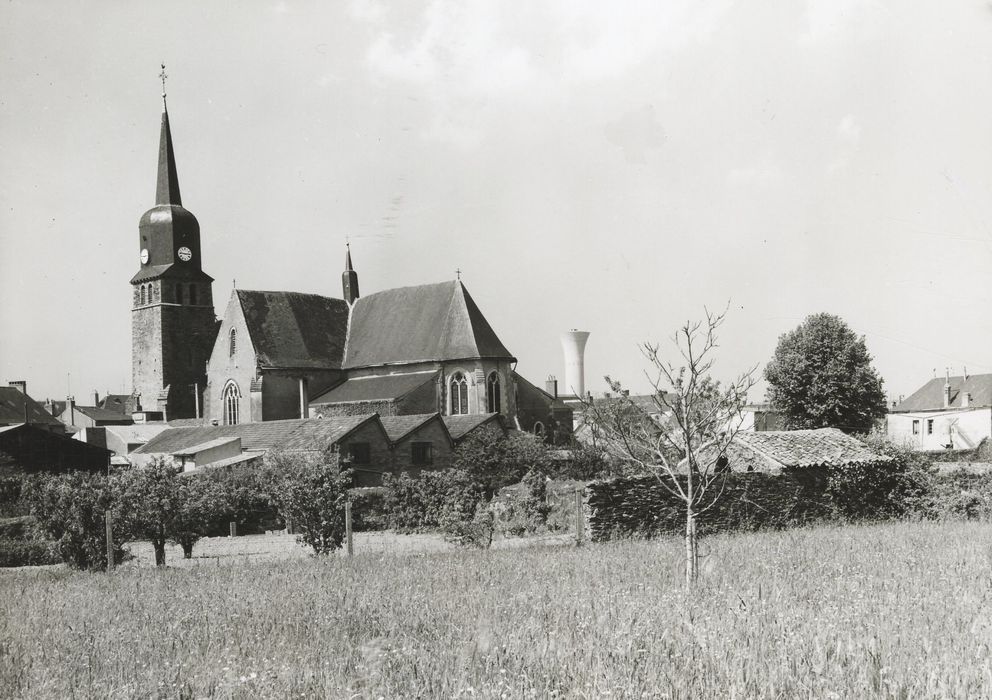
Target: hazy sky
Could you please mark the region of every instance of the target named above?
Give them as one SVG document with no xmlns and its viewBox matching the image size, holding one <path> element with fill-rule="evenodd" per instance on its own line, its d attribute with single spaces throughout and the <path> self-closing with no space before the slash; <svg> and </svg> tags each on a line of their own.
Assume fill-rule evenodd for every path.
<svg viewBox="0 0 992 700">
<path fill-rule="evenodd" d="M 214 278 L 215 305 L 222 312 L 232 287 L 339 295 L 345 236 L 350 236 L 362 292 L 453 279 L 456 271 L 531 381 L 564 374 L 558 335 L 571 327 L 588 330 L 587 387 L 601 390 L 606 372 L 644 389 L 639 341 L 665 340 L 687 319 L 732 302 L 715 371 L 725 377 L 769 359 L 779 336 L 816 311 L 836 313 L 864 336 L 890 395 L 909 394 L 937 371 L 992 372 L 992 12 L 987 0 L 699 2 L 559 2 L 304 3 L 8 2 L 0 10 L 0 380 L 26 379 L 35 398 L 64 398 L 68 384 L 81 402 L 91 391 L 130 389 L 130 278 L 138 269 L 137 220 L 153 204 L 161 105 L 158 63 L 167 64 L 169 105 L 184 204 L 201 222 L 204 270 Z"/>
</svg>

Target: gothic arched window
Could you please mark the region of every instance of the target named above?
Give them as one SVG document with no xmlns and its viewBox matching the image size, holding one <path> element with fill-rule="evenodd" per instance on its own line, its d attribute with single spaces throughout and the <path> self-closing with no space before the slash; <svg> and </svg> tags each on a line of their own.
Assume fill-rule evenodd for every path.
<svg viewBox="0 0 992 700">
<path fill-rule="evenodd" d="M 499 413 L 501 410 L 501 404 L 500 381 L 498 373 L 494 371 L 488 376 L 487 383 L 487 409 L 489 413 Z"/>
<path fill-rule="evenodd" d="M 236 329 L 232 328 L 229 335 L 229 356 L 233 357 L 236 353 L 237 339 Z"/>
<path fill-rule="evenodd" d="M 536 421 L 533 427 L 533 431 L 535 436 L 542 437 L 544 436 L 544 426 L 540 421 Z"/>
<path fill-rule="evenodd" d="M 181 284 L 177 283 L 175 286 L 175 300 L 177 304 L 183 304 L 183 289 Z"/>
<path fill-rule="evenodd" d="M 450 415 L 468 414 L 468 399 L 467 382 L 465 377 L 460 371 L 451 376 L 450 389 Z"/>
<path fill-rule="evenodd" d="M 241 396 L 240 391 L 236 383 L 229 381 L 225 388 L 223 395 L 224 417 L 224 423 L 228 425 L 234 425 L 239 423 L 239 403 Z"/>
<path fill-rule="evenodd" d="M 141 285 L 140 292 L 140 301 L 141 305 L 145 305 L 147 297 L 146 296 L 147 292 L 146 289 L 146 285 Z"/>
<path fill-rule="evenodd" d="M 195 284 L 190 284 L 189 288 L 188 297 L 188 301 L 190 305 L 196 305 L 197 301 L 197 293 Z"/>
</svg>

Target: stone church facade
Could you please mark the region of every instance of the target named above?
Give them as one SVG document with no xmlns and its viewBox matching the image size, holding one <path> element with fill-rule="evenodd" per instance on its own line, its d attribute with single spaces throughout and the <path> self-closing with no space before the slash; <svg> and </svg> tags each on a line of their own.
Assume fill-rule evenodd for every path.
<svg viewBox="0 0 992 700">
<path fill-rule="evenodd" d="M 460 280 L 386 290 L 362 297 L 350 250 L 346 252 L 341 299 L 286 291 L 233 290 L 220 321 L 214 317 L 211 279 L 201 268 L 199 225 L 192 213 L 182 207 L 168 114 L 162 116 L 156 203 L 139 221 L 139 271 L 132 279 L 132 362 L 134 391 L 141 412 L 167 420 L 197 417 L 218 425 L 309 417 L 369 414 L 392 416 L 439 413 L 443 416 L 500 414 L 508 425 L 530 430 L 529 424 L 542 419 L 572 426 L 564 403 L 523 380 L 514 371 L 517 360 L 502 343 Z M 526 389 L 526 409 L 518 416 L 518 390 Z"/>
</svg>

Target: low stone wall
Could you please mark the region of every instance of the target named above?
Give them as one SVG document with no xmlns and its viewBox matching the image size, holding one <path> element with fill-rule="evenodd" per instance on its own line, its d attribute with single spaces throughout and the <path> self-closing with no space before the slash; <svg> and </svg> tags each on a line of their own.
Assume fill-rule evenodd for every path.
<svg viewBox="0 0 992 700">
<path fill-rule="evenodd" d="M 701 534 L 730 530 L 752 530 L 764 528 L 778 528 L 813 522 L 831 516 L 831 508 L 826 494 L 827 474 L 825 470 L 807 469 L 775 475 L 760 473 L 736 473 L 727 476 L 722 493 L 714 506 L 699 516 L 696 530 Z M 589 483 L 587 494 L 590 533 L 593 540 L 606 540 L 619 537 L 648 537 L 685 532 L 685 506 L 652 476 L 618 478 Z M 713 496 L 720 491 L 718 482 L 712 488 Z"/>
</svg>

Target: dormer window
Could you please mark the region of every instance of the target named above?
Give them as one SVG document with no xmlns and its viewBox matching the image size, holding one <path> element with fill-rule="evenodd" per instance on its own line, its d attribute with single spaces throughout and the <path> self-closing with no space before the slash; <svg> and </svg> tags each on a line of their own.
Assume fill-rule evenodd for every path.
<svg viewBox="0 0 992 700">
<path fill-rule="evenodd" d="M 465 377 L 460 371 L 451 376 L 450 389 L 450 415 L 454 415 L 469 414 L 468 407 L 467 382 Z"/>
</svg>

